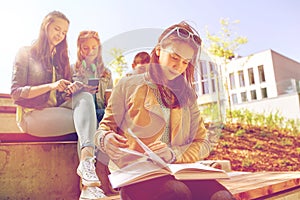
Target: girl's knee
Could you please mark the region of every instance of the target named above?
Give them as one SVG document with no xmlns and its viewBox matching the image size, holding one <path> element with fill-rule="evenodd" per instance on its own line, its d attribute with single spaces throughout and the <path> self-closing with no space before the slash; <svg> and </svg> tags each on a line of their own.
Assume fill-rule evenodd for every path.
<svg viewBox="0 0 300 200">
<path fill-rule="evenodd" d="M 81 92 L 77 94 L 76 97 L 79 97 L 77 98 L 82 99 L 83 98 L 84 99 L 88 99 L 93 101 L 93 97 L 91 93 L 87 92 Z"/>
<path fill-rule="evenodd" d="M 163 199 L 168 199 L 171 200 L 175 199 L 180 200 L 188 200 L 192 199 L 192 193 L 190 189 L 182 182 L 174 180 L 175 181 L 169 181 L 162 185 L 162 193 Z M 161 197 L 160 197 L 156 199 L 162 199 Z"/>
<path fill-rule="evenodd" d="M 187 186 L 183 183 L 179 181 L 173 180 L 168 180 L 166 181 L 162 181 L 154 182 L 157 183 L 151 186 L 150 183 L 144 184 L 143 183 L 134 185 L 132 186 L 122 188 L 120 193 L 123 200 L 129 200 L 139 199 L 150 200 L 191 200 L 192 196 L 191 192 Z M 153 182 L 150 181 L 152 185 Z"/>
</svg>

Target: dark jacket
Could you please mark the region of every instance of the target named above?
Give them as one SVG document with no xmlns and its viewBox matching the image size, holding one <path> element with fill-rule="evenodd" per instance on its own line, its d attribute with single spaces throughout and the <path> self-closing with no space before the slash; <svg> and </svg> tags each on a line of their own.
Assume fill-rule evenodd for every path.
<svg viewBox="0 0 300 200">
<path fill-rule="evenodd" d="M 23 107 L 29 108 L 42 109 L 46 107 L 47 102 L 49 98 L 50 92 L 41 95 L 30 99 L 22 97 L 28 97 L 31 86 L 35 86 L 44 84 L 51 83 L 53 74 L 52 70 L 47 71 L 37 59 L 34 59 L 30 51 L 30 47 L 22 47 L 17 54 L 14 62 L 13 69 L 12 77 L 11 94 L 14 103 Z M 63 93 L 57 91 L 56 95 L 57 99 L 57 106 L 64 102 Z M 63 77 L 62 74 L 56 73 L 56 80 L 60 80 Z M 48 69 L 53 69 L 50 65 Z"/>
</svg>

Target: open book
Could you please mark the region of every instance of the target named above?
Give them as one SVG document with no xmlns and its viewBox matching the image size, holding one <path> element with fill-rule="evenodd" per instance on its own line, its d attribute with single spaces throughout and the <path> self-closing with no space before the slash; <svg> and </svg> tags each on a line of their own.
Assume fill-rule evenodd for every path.
<svg viewBox="0 0 300 200">
<path fill-rule="evenodd" d="M 116 188 L 140 182 L 151 179 L 168 175 L 173 175 L 176 179 L 181 180 L 191 180 L 210 179 L 229 178 L 228 174 L 224 170 L 218 169 L 204 165 L 199 162 L 194 163 L 176 164 L 168 164 L 164 162 L 161 158 L 148 148 L 139 138 L 134 135 L 130 129 L 128 131 L 139 144 L 145 150 L 146 154 L 141 153 L 133 150 L 125 149 L 120 149 L 130 154 L 142 157 L 146 157 L 146 159 L 131 163 L 124 167 L 113 172 L 109 175 L 109 179 L 111 183 L 113 188 Z"/>
</svg>

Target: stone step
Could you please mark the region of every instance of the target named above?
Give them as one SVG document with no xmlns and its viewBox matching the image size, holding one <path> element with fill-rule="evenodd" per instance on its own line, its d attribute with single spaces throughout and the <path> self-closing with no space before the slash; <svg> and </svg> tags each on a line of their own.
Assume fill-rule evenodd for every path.
<svg viewBox="0 0 300 200">
<path fill-rule="evenodd" d="M 15 113 L 1 113 L 0 111 L 0 134 L 3 133 L 22 133 L 17 125 L 16 121 L 16 117 Z"/>
<path fill-rule="evenodd" d="M 80 180 L 76 172 L 79 161 L 77 151 L 77 141 L 48 142 L 29 142 L 7 143 L 0 143 L 0 195 L 0 199 L 62 199 L 71 200 L 79 198 L 80 190 Z"/>
<path fill-rule="evenodd" d="M 10 95 L 8 94 L 6 94 L 0 93 L 0 105 L 3 106 L 14 106 L 16 105 L 12 102 L 14 101 L 12 100 Z"/>
<path fill-rule="evenodd" d="M 13 102 L 9 94 L 4 94 L 0 93 L 0 134 L 3 133 L 21 133 L 16 123 L 16 117 L 15 113 L 16 111 L 16 107 Z"/>
</svg>

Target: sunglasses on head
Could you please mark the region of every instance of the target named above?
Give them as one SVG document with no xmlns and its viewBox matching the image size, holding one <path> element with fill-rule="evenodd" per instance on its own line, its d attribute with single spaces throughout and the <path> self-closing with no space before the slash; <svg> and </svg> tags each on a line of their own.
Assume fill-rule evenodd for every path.
<svg viewBox="0 0 300 200">
<path fill-rule="evenodd" d="M 179 57 L 184 60 L 184 61 L 188 63 L 192 61 L 192 58 L 186 58 L 181 55 L 174 50 L 173 49 L 169 49 L 161 48 L 161 50 L 166 52 L 170 54 L 168 55 L 171 55 L 171 57 L 175 58 Z"/>
<path fill-rule="evenodd" d="M 161 41 L 162 41 L 166 38 L 168 37 L 175 32 L 176 32 L 179 38 L 183 39 L 187 39 L 191 38 L 193 42 L 194 42 L 197 47 L 200 47 L 201 45 L 202 40 L 201 39 L 199 36 L 193 33 L 192 33 L 186 29 L 181 27 L 175 27 L 175 28 L 170 31 L 170 32 L 165 35 Z"/>
</svg>

